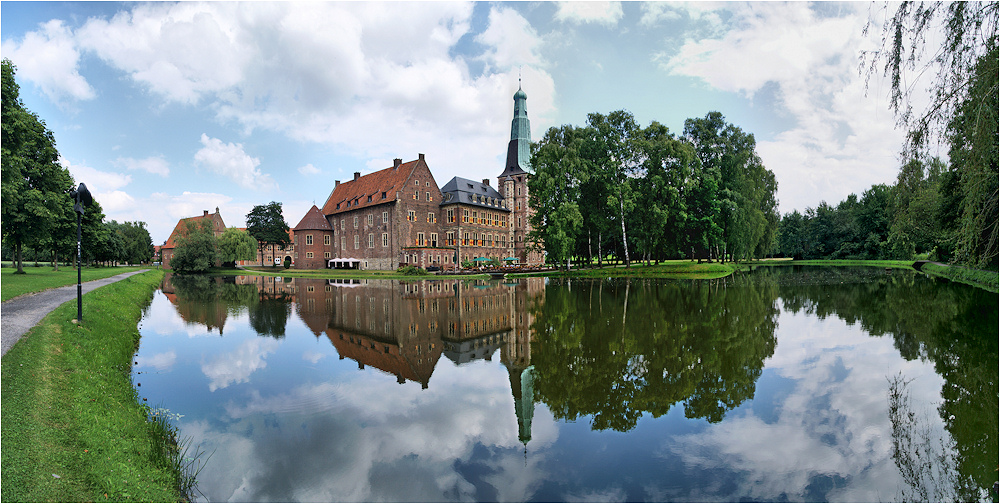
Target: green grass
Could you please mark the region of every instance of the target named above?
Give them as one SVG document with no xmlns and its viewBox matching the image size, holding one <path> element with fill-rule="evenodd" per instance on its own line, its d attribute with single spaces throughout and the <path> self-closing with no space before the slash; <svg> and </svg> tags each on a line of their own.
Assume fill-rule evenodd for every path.
<svg viewBox="0 0 1000 504">
<path fill-rule="evenodd" d="M 85 319 L 82 327 L 70 322 L 76 315 L 75 302 L 65 303 L 46 317 L 4 356 L 0 368 L 2 375 L 2 466 L 2 502 L 176 502 L 184 499 L 181 453 L 176 444 L 176 432 L 165 422 L 150 421 L 150 410 L 131 383 L 131 364 L 140 339 L 137 324 L 163 276 L 162 270 L 153 270 L 92 291 L 83 297 Z"/>
<path fill-rule="evenodd" d="M 23 275 L 16 274 L 16 268 L 8 267 L 0 268 L 0 300 L 4 301 L 24 294 L 38 292 L 48 289 L 77 284 L 77 271 L 74 267 L 62 266 L 55 272 L 49 264 L 40 267 L 26 266 Z M 81 273 L 84 282 L 108 277 L 127 272 L 151 268 L 151 266 L 122 266 L 118 267 L 84 268 Z"/>
<path fill-rule="evenodd" d="M 980 288 L 996 293 L 1000 293 L 1000 274 L 996 271 L 990 271 L 978 270 L 956 266 L 948 266 L 929 263 L 921 267 L 921 272 L 937 277 L 942 277 L 952 281 L 962 283 Z"/>
<path fill-rule="evenodd" d="M 537 276 L 579 278 L 666 278 L 689 279 L 709 279 L 722 277 L 730 275 L 733 271 L 746 268 L 740 265 L 731 263 L 721 264 L 717 262 L 709 263 L 699 263 L 686 260 L 663 261 L 657 265 L 652 264 L 648 266 L 637 262 L 626 268 L 622 266 L 613 266 L 598 268 L 592 268 L 574 269 L 568 272 L 564 270 L 522 274 L 512 274 L 511 277 Z"/>
</svg>

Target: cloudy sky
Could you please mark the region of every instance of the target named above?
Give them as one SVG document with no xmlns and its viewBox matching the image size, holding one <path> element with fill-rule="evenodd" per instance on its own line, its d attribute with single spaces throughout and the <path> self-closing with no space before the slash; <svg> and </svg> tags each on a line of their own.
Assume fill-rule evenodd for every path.
<svg viewBox="0 0 1000 504">
<path fill-rule="evenodd" d="M 391 166 L 393 157 L 411 161 L 423 152 L 440 186 L 454 176 L 494 179 L 502 171 L 519 74 L 526 95 L 534 140 L 559 124 L 584 125 L 588 113 L 629 109 L 644 127 L 655 119 L 680 134 L 684 120 L 717 111 L 756 138 L 758 153 L 778 178 L 779 211 L 803 210 L 824 200 L 833 204 L 874 184 L 894 181 L 902 137 L 888 108 L 886 84 L 859 74 L 860 50 L 873 48 L 880 30 L 865 38 L 862 31 L 870 16 L 871 3 L 647 3 L 643 2 L 385 3 L 217 3 L 3 2 L 0 6 L 1 55 L 15 62 L 22 101 L 54 131 L 63 164 L 94 193 L 109 219 L 146 221 L 155 244 L 164 242 L 177 220 L 219 207 L 227 225 L 243 226 L 252 206 L 279 200 L 289 226 L 295 226 L 312 204 L 322 205 L 337 181 Z"/>
</svg>

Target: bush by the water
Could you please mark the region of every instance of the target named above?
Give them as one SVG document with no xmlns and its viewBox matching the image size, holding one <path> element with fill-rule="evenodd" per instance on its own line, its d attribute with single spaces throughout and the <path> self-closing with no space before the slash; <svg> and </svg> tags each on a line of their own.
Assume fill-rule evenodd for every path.
<svg viewBox="0 0 1000 504">
<path fill-rule="evenodd" d="M 399 267 L 396 271 L 401 274 L 406 275 L 428 275 L 427 271 L 421 268 L 416 266 L 409 265 L 407 266 Z"/>
</svg>

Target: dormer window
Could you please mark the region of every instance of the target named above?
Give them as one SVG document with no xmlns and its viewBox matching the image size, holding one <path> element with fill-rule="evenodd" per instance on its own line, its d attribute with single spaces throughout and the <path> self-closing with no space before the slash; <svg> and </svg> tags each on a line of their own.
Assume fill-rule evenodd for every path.
<svg viewBox="0 0 1000 504">
<path fill-rule="evenodd" d="M 341 203 L 337 203 L 336 205 L 336 209 L 338 209 L 339 210 L 341 205 L 339 204 Z"/>
<path fill-rule="evenodd" d="M 386 192 L 382 192 L 381 194 L 381 198 L 384 199 L 388 198 L 387 197 L 387 193 Z"/>
<path fill-rule="evenodd" d="M 367 202 L 371 202 L 372 201 L 372 197 L 370 194 L 367 198 Z"/>
</svg>

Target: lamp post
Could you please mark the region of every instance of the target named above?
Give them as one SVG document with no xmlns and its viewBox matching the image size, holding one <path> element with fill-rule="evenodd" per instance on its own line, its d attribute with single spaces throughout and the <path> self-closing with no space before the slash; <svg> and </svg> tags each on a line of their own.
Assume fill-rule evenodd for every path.
<svg viewBox="0 0 1000 504">
<path fill-rule="evenodd" d="M 70 196 L 75 199 L 74 210 L 77 214 L 77 247 L 78 283 L 77 287 L 78 315 L 77 320 L 82 323 L 82 265 L 81 242 L 81 218 L 84 212 L 84 206 L 91 204 L 93 200 L 92 196 L 85 184 L 81 182 L 76 189 L 70 192 Z"/>
</svg>

